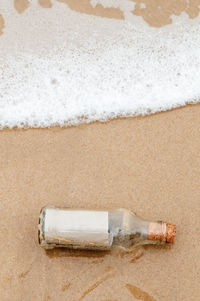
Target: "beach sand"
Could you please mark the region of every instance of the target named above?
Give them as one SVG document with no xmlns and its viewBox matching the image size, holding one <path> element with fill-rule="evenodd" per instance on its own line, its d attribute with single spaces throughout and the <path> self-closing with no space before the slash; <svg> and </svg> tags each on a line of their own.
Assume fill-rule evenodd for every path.
<svg viewBox="0 0 200 301">
<path fill-rule="evenodd" d="M 0 131 L 0 238 L 1 242 L 0 261 L 0 300 L 7 301 L 72 301 L 80 300 L 117 301 L 141 300 L 146 301 L 198 301 L 200 294 L 200 251 L 199 247 L 200 227 L 199 217 L 200 213 L 200 105 L 197 104 L 149 116 L 114 120 L 106 123 L 97 123 L 65 128 L 54 127 L 49 129 L 5 130 Z M 58 249 L 47 252 L 40 248 L 38 241 L 37 227 L 40 209 L 47 204 L 58 206 L 78 208 L 109 209 L 123 207 L 132 210 L 147 220 L 161 220 L 177 224 L 177 240 L 172 247 L 160 247 L 150 246 L 138 249 L 135 253 L 124 255 L 109 253 L 71 251 Z M 158 27 L 170 23 L 171 13 L 178 14 L 191 8 L 191 18 L 198 14 L 197 0 L 187 7 L 185 1 L 177 1 L 171 8 L 163 6 L 164 13 L 157 15 L 158 6 L 153 6 L 153 1 L 144 1 L 149 8 L 143 16 L 150 25 Z M 15 6 L 21 14 L 29 7 L 29 1 L 15 1 Z M 121 18 L 121 12 L 108 10 L 106 17 Z M 51 7 L 51 1 L 39 0 L 41 7 Z M 3 19 L 0 23 L 0 33 L 5 26 Z M 94 14 L 101 15 L 103 11 L 97 9 Z M 80 10 L 71 1 L 72 9 Z M 85 12 L 92 13 L 87 8 Z"/>
<path fill-rule="evenodd" d="M 199 224 L 200 208 L 199 204 L 200 196 L 199 188 L 200 184 L 200 105 L 194 105 L 145 117 L 115 120 L 107 123 L 95 123 L 78 127 L 42 129 L 14 130 L 5 130 L 0 132 L 0 164 L 1 168 L 0 193 L 0 207 L 1 211 L 0 228 L 1 249 L 0 264 L 1 268 L 0 279 L 0 300 L 102 300 L 189 301 L 198 301 L 200 294 L 200 277 L 199 270 L 200 258 L 199 245 L 200 229 Z M 145 218 L 152 220 L 162 220 L 177 224 L 177 241 L 172 247 L 146 247 L 135 254 L 120 256 L 114 254 L 60 250 L 46 252 L 38 246 L 37 227 L 40 208 L 48 204 L 79 208 L 107 209 L 121 207 L 129 208 Z"/>
</svg>

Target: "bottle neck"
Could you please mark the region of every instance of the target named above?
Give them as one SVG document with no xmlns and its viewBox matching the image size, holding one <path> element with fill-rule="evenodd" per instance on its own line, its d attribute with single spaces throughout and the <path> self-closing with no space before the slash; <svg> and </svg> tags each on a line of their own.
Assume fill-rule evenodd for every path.
<svg viewBox="0 0 200 301">
<path fill-rule="evenodd" d="M 155 222 L 151 222 L 150 224 L 149 222 L 148 234 L 147 238 L 152 241 L 159 241 L 162 243 L 174 243 L 176 236 L 176 225 L 167 223 L 159 222 L 153 223 Z"/>
<path fill-rule="evenodd" d="M 109 231 L 111 238 L 112 242 L 112 246 L 122 245 L 129 248 L 134 245 L 151 244 L 158 244 L 173 243 L 176 235 L 175 229 L 175 225 L 167 224 L 163 222 L 151 222 L 143 220 L 134 213 L 128 210 L 124 209 L 120 209 L 109 212 Z"/>
<path fill-rule="evenodd" d="M 149 226 L 149 222 L 144 220 L 139 217 L 134 213 L 128 210 L 124 209 L 118 209 L 113 211 L 109 212 L 109 231 L 112 238 L 112 246 L 119 246 L 123 245 L 127 249 L 131 247 L 132 245 L 148 243 L 153 243 L 147 240 Z"/>
<path fill-rule="evenodd" d="M 153 242 L 157 242 L 161 244 L 165 243 L 167 239 L 167 227 L 166 223 L 160 222 L 150 222 L 148 226 L 148 229 L 147 240 L 149 240 Z"/>
</svg>

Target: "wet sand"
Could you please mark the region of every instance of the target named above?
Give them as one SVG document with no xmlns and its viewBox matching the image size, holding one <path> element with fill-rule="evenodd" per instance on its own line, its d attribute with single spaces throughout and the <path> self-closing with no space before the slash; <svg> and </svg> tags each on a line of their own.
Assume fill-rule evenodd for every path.
<svg viewBox="0 0 200 301">
<path fill-rule="evenodd" d="M 0 207 L 1 211 L 0 228 L 1 250 L 0 263 L 1 267 L 0 280 L 0 300 L 10 300 L 102 300 L 189 301 L 198 301 L 200 293 L 200 277 L 199 270 L 200 258 L 199 245 L 200 229 L 199 224 L 200 208 L 199 204 L 200 196 L 200 105 L 194 105 L 146 117 L 114 120 L 107 123 L 95 123 L 78 127 L 42 129 L 14 130 L 0 130 L 0 163 L 1 169 L 0 178 Z M 177 224 L 177 241 L 172 248 L 147 247 L 132 254 L 121 256 L 116 254 L 58 250 L 46 252 L 38 246 L 37 225 L 40 208 L 47 204 L 71 207 L 93 208 L 98 209 L 123 207 L 131 209 L 147 219 L 168 221 Z"/>
</svg>

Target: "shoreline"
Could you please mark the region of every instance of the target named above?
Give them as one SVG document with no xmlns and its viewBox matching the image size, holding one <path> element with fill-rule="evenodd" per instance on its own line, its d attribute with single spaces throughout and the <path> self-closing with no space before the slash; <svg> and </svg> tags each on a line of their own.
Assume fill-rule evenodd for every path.
<svg viewBox="0 0 200 301">
<path fill-rule="evenodd" d="M 94 124 L 105 124 L 118 120 L 141 119 L 148 117 L 149 117 L 175 111 L 189 107 L 198 106 L 200 106 L 200 102 L 196 102 L 198 103 L 189 103 L 185 105 L 176 107 L 168 110 L 158 111 L 160 112 L 151 113 L 143 115 L 127 116 L 121 117 L 117 117 L 109 119 L 105 121 L 96 120 L 96 121 L 87 122 L 83 122 L 79 124 L 75 125 L 64 125 L 62 126 L 58 124 L 47 127 L 28 127 L 30 126 L 20 128 L 16 126 L 12 128 L 7 127 L 3 128 L 0 128 L 0 134 L 2 130 L 3 131 L 18 131 L 37 130 L 57 130 L 61 129 L 74 128 L 88 126 Z"/>
</svg>

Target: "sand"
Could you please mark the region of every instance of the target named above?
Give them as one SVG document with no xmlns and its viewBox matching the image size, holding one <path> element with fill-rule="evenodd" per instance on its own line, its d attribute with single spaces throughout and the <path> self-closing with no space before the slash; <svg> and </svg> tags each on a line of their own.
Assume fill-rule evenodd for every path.
<svg viewBox="0 0 200 301">
<path fill-rule="evenodd" d="M 198 301 L 200 294 L 200 254 L 199 245 L 200 229 L 199 225 L 200 207 L 200 104 L 144 117 L 114 120 L 106 123 L 94 123 L 77 127 L 61 128 L 17 130 L 0 130 L 0 238 L 1 242 L 0 261 L 0 300 L 7 301 L 55 301 L 77 300 L 120 301 L 138 300 L 149 301 Z M 150 220 L 162 220 L 177 224 L 177 240 L 173 247 L 156 247 L 150 246 L 139 249 L 136 253 L 123 256 L 116 254 L 59 250 L 61 249 L 46 252 L 38 246 L 37 227 L 39 214 L 41 207 L 48 204 L 77 208 L 109 209 L 123 207 L 133 210 L 143 217 Z M 161 26 L 170 21 L 169 17 L 173 11 L 166 7 L 164 15 L 148 14 L 145 19 L 152 25 Z M 15 1 L 15 6 L 22 14 L 29 6 L 29 1 Z M 177 1 L 177 11 L 183 11 L 185 1 Z M 38 1 L 42 7 L 51 7 L 51 1 Z M 198 14 L 197 1 L 190 5 L 194 8 L 194 16 Z M 142 1 L 150 5 L 152 11 L 156 11 L 150 1 Z M 7 25 L 0 21 L 0 32 Z"/>
<path fill-rule="evenodd" d="M 0 164 L 1 168 L 0 191 L 0 207 L 1 211 L 0 228 L 1 249 L 0 264 L 1 268 L 0 279 L 0 299 L 5 301 L 34 300 L 115 300 L 198 301 L 200 293 L 200 278 L 199 269 L 200 259 L 199 244 L 200 230 L 199 223 L 200 209 L 199 205 L 200 169 L 200 104 L 146 117 L 115 120 L 107 123 L 97 123 L 64 129 L 58 128 L 47 129 L 5 130 L 0 132 Z M 177 240 L 174 246 L 170 248 L 147 247 L 141 252 L 121 257 L 114 254 L 108 254 L 61 250 L 46 252 L 38 246 L 37 225 L 40 208 L 47 204 L 71 207 L 101 209 L 123 207 L 131 209 L 147 219 L 168 221 L 177 224 Z"/>
</svg>

